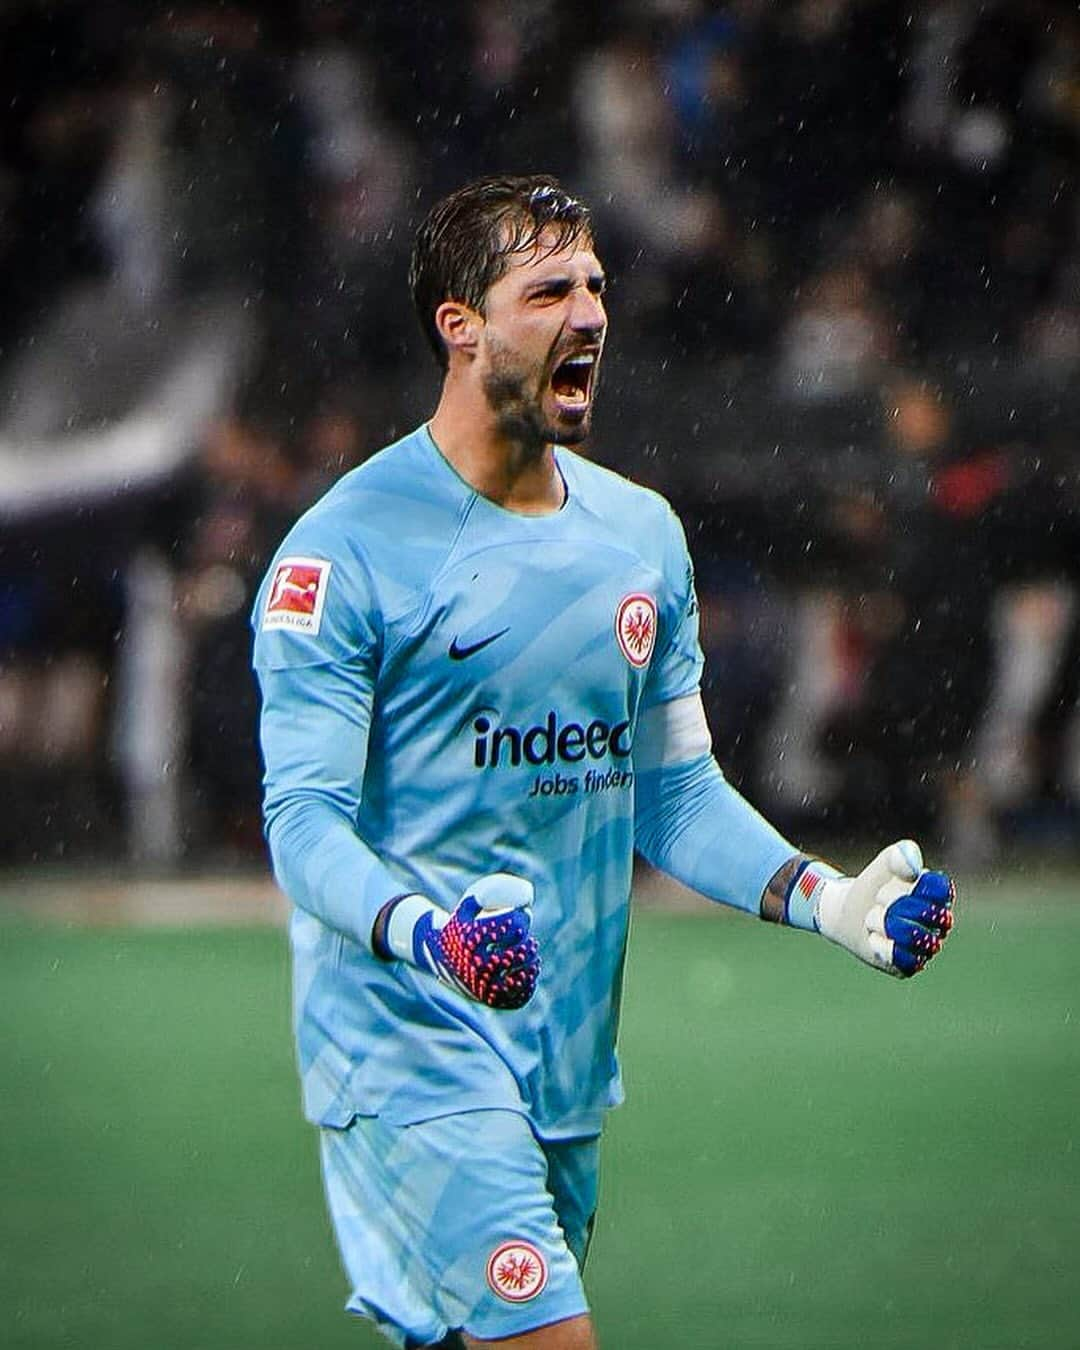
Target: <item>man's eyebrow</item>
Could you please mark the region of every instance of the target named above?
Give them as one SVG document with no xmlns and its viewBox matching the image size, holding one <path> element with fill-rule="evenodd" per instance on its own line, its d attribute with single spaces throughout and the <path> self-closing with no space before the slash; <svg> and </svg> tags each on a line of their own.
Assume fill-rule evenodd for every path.
<svg viewBox="0 0 1080 1350">
<path fill-rule="evenodd" d="M 573 279 L 566 273 L 557 273 L 542 277 L 533 279 L 526 284 L 526 290 L 531 291 L 536 291 L 560 289 L 569 289 L 573 283 Z"/>
<path fill-rule="evenodd" d="M 536 278 L 526 283 L 526 291 L 533 291 L 569 289 L 574 285 L 574 277 L 567 273 L 555 273 L 542 278 Z M 608 282 L 605 274 L 602 270 L 590 271 L 586 278 L 586 284 L 593 288 L 604 288 Z"/>
</svg>

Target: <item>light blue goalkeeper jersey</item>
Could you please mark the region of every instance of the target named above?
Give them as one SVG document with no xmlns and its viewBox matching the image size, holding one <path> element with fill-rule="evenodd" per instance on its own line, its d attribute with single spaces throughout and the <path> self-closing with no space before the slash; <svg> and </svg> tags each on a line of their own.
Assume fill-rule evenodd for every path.
<svg viewBox="0 0 1080 1350">
<path fill-rule="evenodd" d="M 358 1112 L 408 1123 L 460 1110 L 497 1106 L 523 1111 L 543 1138 L 574 1137 L 599 1131 L 603 1110 L 622 1099 L 615 1045 L 634 846 L 636 726 L 644 708 L 696 691 L 702 666 L 690 565 L 681 528 L 663 499 L 561 448 L 555 452 L 568 492 L 561 511 L 538 517 L 508 512 L 477 493 L 456 474 L 423 427 L 343 477 L 291 530 L 270 568 L 255 607 L 255 663 L 261 684 L 266 826 L 276 875 L 291 899 L 295 1026 L 306 1113 L 316 1122 L 342 1126 Z M 471 881 L 493 871 L 517 872 L 536 887 L 533 923 L 544 967 L 532 1002 L 517 1011 L 488 1010 L 401 961 L 384 962 L 371 951 L 371 927 L 382 904 L 398 894 L 420 891 L 450 910 Z M 763 824 L 763 875 L 791 850 Z"/>
</svg>

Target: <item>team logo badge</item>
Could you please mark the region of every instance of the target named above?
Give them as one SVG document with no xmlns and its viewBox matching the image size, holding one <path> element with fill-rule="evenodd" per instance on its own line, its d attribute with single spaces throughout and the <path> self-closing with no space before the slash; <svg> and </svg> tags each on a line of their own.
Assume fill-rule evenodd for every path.
<svg viewBox="0 0 1080 1350">
<path fill-rule="evenodd" d="M 331 567 L 330 561 L 299 557 L 290 557 L 281 560 L 275 570 L 267 599 L 262 622 L 262 630 L 281 628 L 311 635 L 318 635 Z"/>
<path fill-rule="evenodd" d="M 643 668 L 648 664 L 653 652 L 656 637 L 657 611 L 655 602 L 651 596 L 643 593 L 633 593 L 621 599 L 616 612 L 615 629 L 618 642 L 623 654 L 634 668 Z"/>
<path fill-rule="evenodd" d="M 502 1244 L 492 1252 L 487 1263 L 487 1281 L 494 1294 L 511 1303 L 522 1303 L 532 1300 L 542 1292 L 548 1280 L 548 1269 L 545 1259 L 535 1246 L 525 1240 L 513 1240 Z"/>
</svg>

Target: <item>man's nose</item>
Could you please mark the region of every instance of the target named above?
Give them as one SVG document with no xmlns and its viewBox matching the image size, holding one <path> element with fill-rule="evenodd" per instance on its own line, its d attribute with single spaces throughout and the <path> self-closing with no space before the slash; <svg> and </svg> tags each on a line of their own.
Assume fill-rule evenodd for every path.
<svg viewBox="0 0 1080 1350">
<path fill-rule="evenodd" d="M 571 310 L 570 325 L 575 332 L 602 336 L 606 328 L 606 311 L 601 297 L 586 289 L 582 288 L 575 292 L 574 303 Z"/>
</svg>

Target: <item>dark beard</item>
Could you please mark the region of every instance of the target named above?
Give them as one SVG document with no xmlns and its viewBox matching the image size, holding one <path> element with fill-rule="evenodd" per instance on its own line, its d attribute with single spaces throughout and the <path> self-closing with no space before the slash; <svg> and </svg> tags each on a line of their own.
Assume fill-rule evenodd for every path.
<svg viewBox="0 0 1080 1350">
<path fill-rule="evenodd" d="M 495 360 L 494 367 L 484 380 L 484 392 L 495 417 L 496 426 L 501 437 L 518 445 L 526 460 L 539 458 L 545 446 L 551 444 L 574 445 L 586 440 L 590 420 L 587 416 L 579 423 L 561 430 L 546 422 L 539 395 L 529 395 L 525 375 L 510 368 L 500 360 Z"/>
<path fill-rule="evenodd" d="M 496 429 L 501 437 L 518 445 L 526 459 L 538 459 L 545 446 L 558 440 L 558 434 L 547 424 L 537 400 L 530 398 L 526 392 L 523 378 L 504 373 L 492 372 L 485 380 L 485 394 L 495 416 Z"/>
</svg>

